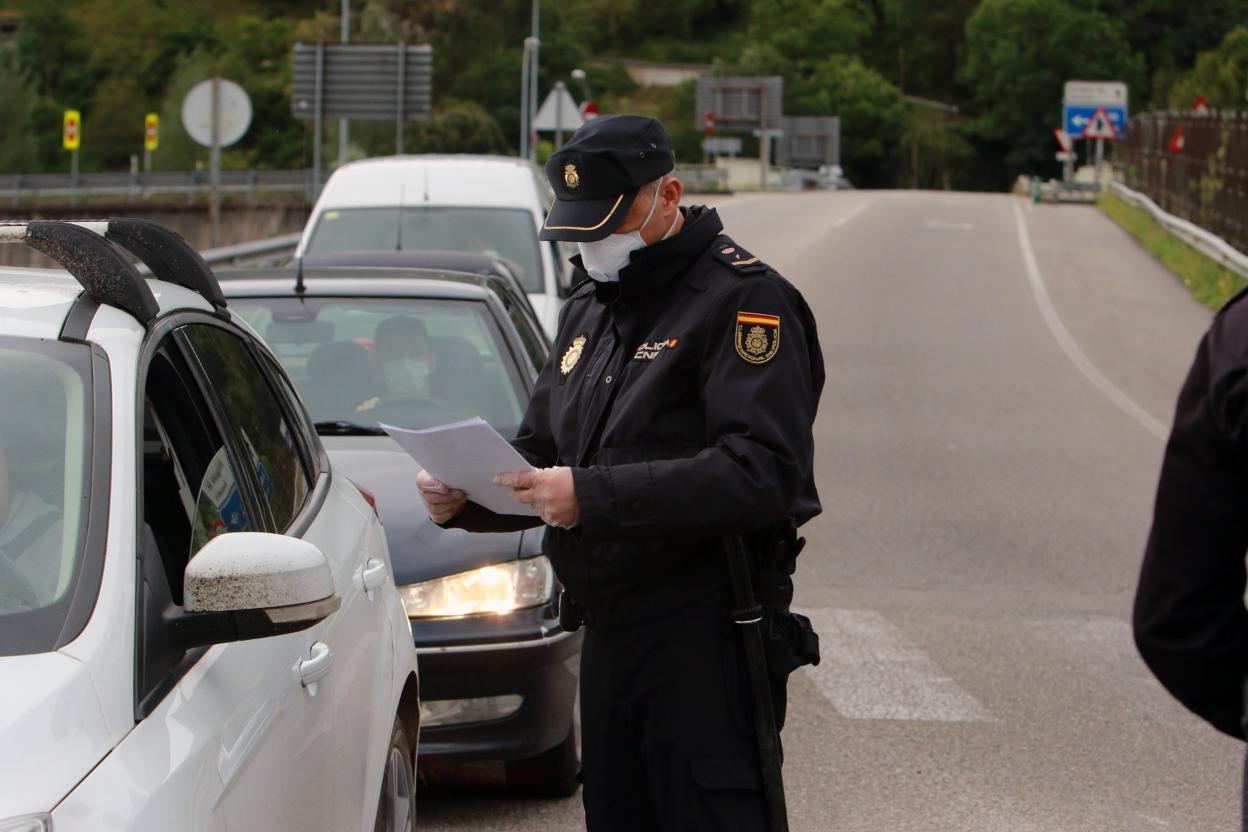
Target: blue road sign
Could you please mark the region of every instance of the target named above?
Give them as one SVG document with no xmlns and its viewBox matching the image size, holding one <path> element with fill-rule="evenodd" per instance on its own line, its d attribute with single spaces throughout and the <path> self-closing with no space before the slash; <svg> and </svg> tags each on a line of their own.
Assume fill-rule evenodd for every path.
<svg viewBox="0 0 1248 832">
<path fill-rule="evenodd" d="M 1098 107 L 1094 106 L 1064 106 L 1063 111 L 1063 120 L 1064 128 L 1070 135 L 1074 139 L 1082 138 L 1084 131 L 1092 119 Z M 1126 136 L 1127 126 L 1126 107 L 1105 106 L 1105 109 L 1120 139 Z"/>
</svg>

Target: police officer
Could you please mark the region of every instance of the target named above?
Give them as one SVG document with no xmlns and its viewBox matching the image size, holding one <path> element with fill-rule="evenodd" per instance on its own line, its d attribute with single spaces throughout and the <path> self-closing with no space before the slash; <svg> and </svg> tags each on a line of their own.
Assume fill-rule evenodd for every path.
<svg viewBox="0 0 1248 832">
<path fill-rule="evenodd" d="M 715 209 L 679 206 L 682 190 L 667 133 L 655 119 L 623 115 L 590 120 L 544 167 L 557 196 L 539 237 L 576 242 L 581 254 L 572 261 L 586 275 L 561 312 L 559 332 L 514 444 L 539 471 L 502 475 L 518 501 L 536 509 L 547 526 L 545 550 L 586 624 L 581 673 L 583 801 L 590 830 L 764 830 L 766 826 L 751 701 L 740 641 L 730 622 L 724 536 L 744 533 L 752 546 L 767 546 L 820 511 L 813 476 L 813 420 L 825 376 L 812 313 L 798 291 L 761 260 L 725 235 Z M 535 524 L 535 518 L 495 515 L 422 473 L 418 484 L 435 522 L 476 531 L 509 530 Z"/>
<path fill-rule="evenodd" d="M 1244 738 L 1244 693 L 1248 670 L 1248 614 L 1245 610 L 1245 557 L 1248 553 L 1248 301 L 1242 292 L 1216 315 L 1200 346 L 1178 399 L 1174 422 L 1165 453 L 1155 504 L 1154 518 L 1135 600 L 1134 631 L 1139 652 L 1155 675 L 1177 699 L 1224 734 Z M 1246 802 L 1244 828 L 1248 831 L 1248 806 Z"/>
</svg>

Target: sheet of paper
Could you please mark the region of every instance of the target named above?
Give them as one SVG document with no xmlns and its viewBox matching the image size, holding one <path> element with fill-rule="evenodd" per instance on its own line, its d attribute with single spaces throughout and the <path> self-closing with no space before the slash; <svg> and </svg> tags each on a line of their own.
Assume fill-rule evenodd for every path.
<svg viewBox="0 0 1248 832">
<path fill-rule="evenodd" d="M 410 429 L 379 423 L 381 427 L 423 468 L 434 477 L 452 487 L 465 491 L 471 500 L 498 514 L 538 516 L 532 508 L 519 503 L 511 496 L 511 489 L 493 484 L 493 477 L 503 472 L 535 470 L 491 425 L 478 417 L 464 421 L 422 429 Z"/>
</svg>

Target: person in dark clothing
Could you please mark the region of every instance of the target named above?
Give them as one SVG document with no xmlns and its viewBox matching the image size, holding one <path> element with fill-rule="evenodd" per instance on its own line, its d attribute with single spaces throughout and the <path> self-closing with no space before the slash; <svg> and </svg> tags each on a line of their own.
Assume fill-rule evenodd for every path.
<svg viewBox="0 0 1248 832">
<path fill-rule="evenodd" d="M 1181 703 L 1225 734 L 1244 739 L 1244 687 L 1248 674 L 1248 613 L 1245 609 L 1246 557 L 1248 553 L 1248 304 L 1242 291 L 1217 314 L 1199 347 L 1179 397 L 1158 485 L 1153 522 L 1145 554 L 1134 606 L 1134 636 L 1141 655 L 1156 677 Z M 1244 828 L 1248 831 L 1248 806 L 1246 802 Z"/>
<path fill-rule="evenodd" d="M 731 623 L 724 537 L 742 533 L 754 549 L 770 545 L 821 511 L 813 474 L 813 422 L 825 375 L 813 314 L 798 291 L 763 262 L 726 236 L 716 211 L 702 207 L 679 208 L 681 189 L 667 135 L 657 120 L 613 115 L 589 121 L 545 166 L 557 196 L 540 237 L 576 241 L 582 253 L 572 262 L 590 277 L 575 289 L 562 312 L 555 347 L 540 376 L 514 445 L 537 471 L 502 475 L 519 502 L 536 508 L 541 518 L 495 515 L 422 472 L 418 483 L 434 520 L 446 526 L 489 532 L 547 524 L 544 549 L 586 624 L 581 679 L 584 802 L 588 830 L 763 830 L 766 826 L 751 701 L 740 640 Z"/>
</svg>

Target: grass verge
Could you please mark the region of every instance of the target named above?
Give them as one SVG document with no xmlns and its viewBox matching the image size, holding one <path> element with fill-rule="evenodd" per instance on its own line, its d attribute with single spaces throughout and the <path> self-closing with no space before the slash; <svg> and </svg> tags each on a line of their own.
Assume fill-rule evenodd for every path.
<svg viewBox="0 0 1248 832">
<path fill-rule="evenodd" d="M 1211 309 L 1218 309 L 1232 296 L 1248 283 L 1245 279 L 1172 235 L 1146 211 L 1135 207 L 1110 193 L 1105 193 L 1097 204 L 1106 215 L 1130 234 L 1146 249 L 1177 275 L 1188 288 L 1194 298 Z"/>
</svg>

